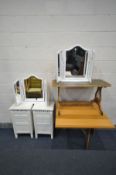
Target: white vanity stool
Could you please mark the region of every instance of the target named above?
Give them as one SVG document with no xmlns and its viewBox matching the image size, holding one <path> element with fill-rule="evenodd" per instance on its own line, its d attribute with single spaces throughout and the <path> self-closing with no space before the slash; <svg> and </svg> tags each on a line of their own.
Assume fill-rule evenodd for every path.
<svg viewBox="0 0 116 175">
<path fill-rule="evenodd" d="M 9 109 L 11 112 L 11 117 L 14 131 L 15 137 L 16 138 L 18 138 L 18 134 L 30 134 L 31 138 L 33 138 L 33 128 L 32 115 L 32 111 L 31 111 L 33 104 L 28 102 L 29 103 L 22 102 L 21 104 L 17 105 L 18 104 L 13 104 Z"/>
<path fill-rule="evenodd" d="M 35 132 L 35 138 L 39 137 L 38 136 L 38 134 L 47 134 L 51 135 L 51 139 L 53 139 L 53 116 L 54 104 L 52 103 L 49 105 L 44 104 L 46 103 L 35 103 L 32 109 L 33 113 L 33 117 Z"/>
</svg>

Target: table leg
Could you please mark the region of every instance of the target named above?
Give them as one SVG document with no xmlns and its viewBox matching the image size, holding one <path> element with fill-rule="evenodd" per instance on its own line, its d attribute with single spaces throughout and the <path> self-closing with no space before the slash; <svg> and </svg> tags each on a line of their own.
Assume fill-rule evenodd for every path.
<svg viewBox="0 0 116 175">
<path fill-rule="evenodd" d="M 59 111 L 59 107 L 60 97 L 60 87 L 58 87 L 58 102 L 57 107 L 58 111 L 58 115 L 60 115 Z"/>
<path fill-rule="evenodd" d="M 86 149 L 89 149 L 91 140 L 92 135 L 93 137 L 94 129 L 88 129 L 87 131 L 86 138 L 86 142 L 85 143 Z"/>
<path fill-rule="evenodd" d="M 60 87 L 58 87 L 58 103 L 60 100 Z"/>
<path fill-rule="evenodd" d="M 85 136 L 85 148 L 88 149 L 89 149 L 91 140 L 91 136 L 92 137 L 94 133 L 94 129 L 90 128 L 91 129 L 84 129 L 82 130 Z"/>
<path fill-rule="evenodd" d="M 102 87 L 98 87 L 96 91 L 95 96 L 93 101 L 97 103 L 100 111 L 101 115 L 103 115 L 103 111 L 102 110 L 101 105 L 102 91 Z"/>
</svg>

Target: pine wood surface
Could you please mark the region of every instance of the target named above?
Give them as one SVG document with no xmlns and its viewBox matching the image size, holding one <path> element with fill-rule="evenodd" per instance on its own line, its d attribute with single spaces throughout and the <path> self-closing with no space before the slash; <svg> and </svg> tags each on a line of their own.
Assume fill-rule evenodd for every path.
<svg viewBox="0 0 116 175">
<path fill-rule="evenodd" d="M 58 128 L 110 128 L 114 128 L 114 126 L 106 114 L 101 115 L 100 111 L 99 110 L 98 106 L 95 102 L 91 103 L 87 102 L 63 102 L 61 103 L 57 103 L 56 106 L 56 114 L 55 127 Z"/>
<path fill-rule="evenodd" d="M 84 83 L 79 82 L 75 83 L 77 82 L 58 82 L 55 80 L 52 81 L 52 85 L 53 87 L 68 88 L 82 88 L 97 87 L 105 87 L 103 88 L 107 87 L 110 87 L 111 85 L 111 84 L 103 80 L 98 79 L 94 79 L 90 82 L 82 82 Z"/>
</svg>

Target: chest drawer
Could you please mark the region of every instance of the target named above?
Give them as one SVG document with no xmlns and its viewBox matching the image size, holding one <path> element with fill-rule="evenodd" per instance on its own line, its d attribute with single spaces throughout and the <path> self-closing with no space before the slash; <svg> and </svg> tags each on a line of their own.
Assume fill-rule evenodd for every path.
<svg viewBox="0 0 116 175">
<path fill-rule="evenodd" d="M 31 121 L 31 112 L 29 111 L 14 111 L 10 112 L 12 113 L 12 121 L 16 123 L 27 123 Z"/>
<path fill-rule="evenodd" d="M 38 133 L 42 133 L 40 134 L 44 133 L 42 134 L 48 134 L 52 133 L 52 129 L 53 129 L 51 125 L 45 124 L 40 124 L 36 125 L 36 132 Z"/>
<path fill-rule="evenodd" d="M 44 112 L 40 111 L 33 111 L 33 115 L 37 117 L 38 118 L 49 118 L 47 117 L 51 118 L 50 117 L 52 118 L 52 112 L 50 111 L 42 111 Z"/>
<path fill-rule="evenodd" d="M 35 111 L 33 112 L 34 122 L 36 124 L 51 124 L 52 122 L 52 112 L 41 112 Z"/>
</svg>

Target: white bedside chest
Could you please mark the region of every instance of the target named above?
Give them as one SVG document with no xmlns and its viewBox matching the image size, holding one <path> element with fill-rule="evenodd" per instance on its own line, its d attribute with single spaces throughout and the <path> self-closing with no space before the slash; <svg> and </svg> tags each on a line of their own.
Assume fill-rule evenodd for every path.
<svg viewBox="0 0 116 175">
<path fill-rule="evenodd" d="M 51 139 L 53 139 L 53 117 L 54 103 L 49 104 L 51 105 L 47 105 L 44 103 L 39 103 L 37 104 L 38 103 L 34 104 L 33 108 L 32 109 L 33 113 L 33 117 L 35 132 L 35 138 L 39 137 L 38 136 L 38 134 L 47 134 L 51 135 Z"/>
<path fill-rule="evenodd" d="M 32 111 L 31 111 L 33 104 L 31 103 L 26 103 L 24 102 L 19 105 L 15 104 L 13 104 L 9 109 L 11 112 L 11 117 L 13 125 L 14 132 L 15 136 L 15 138 L 18 138 L 18 134 L 30 134 L 31 138 L 33 138 L 33 128 L 32 115 Z"/>
</svg>

